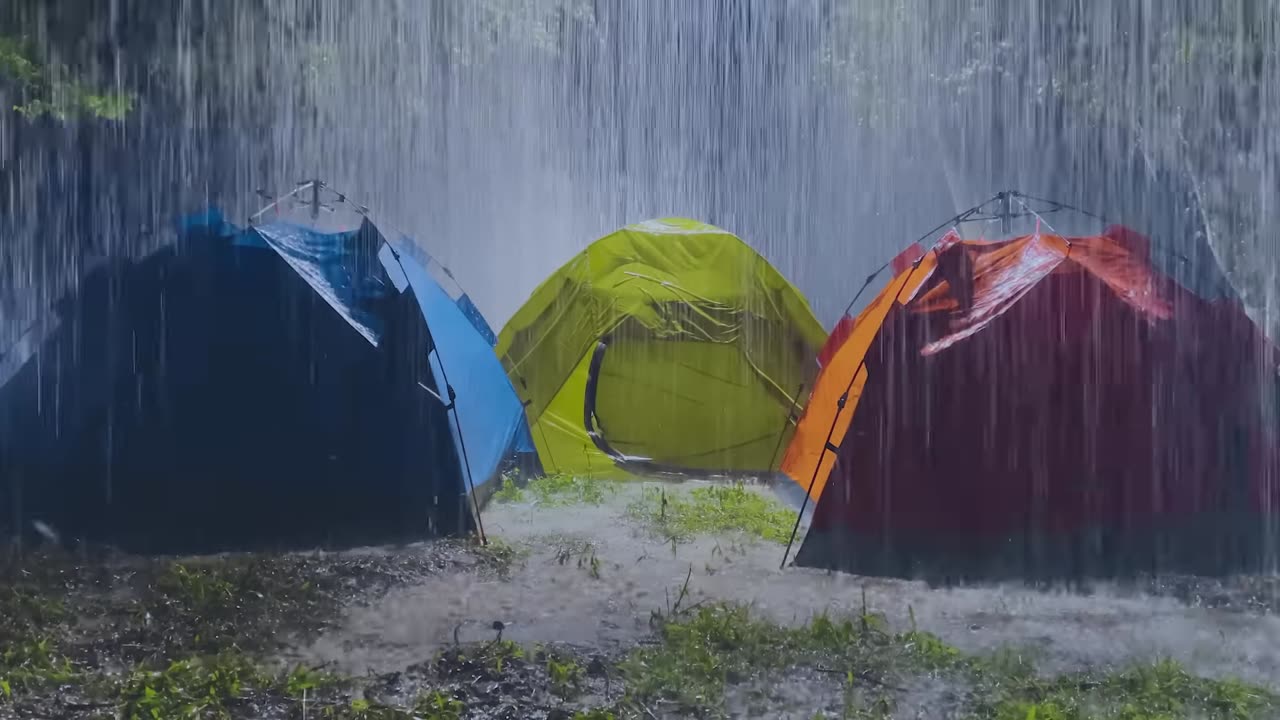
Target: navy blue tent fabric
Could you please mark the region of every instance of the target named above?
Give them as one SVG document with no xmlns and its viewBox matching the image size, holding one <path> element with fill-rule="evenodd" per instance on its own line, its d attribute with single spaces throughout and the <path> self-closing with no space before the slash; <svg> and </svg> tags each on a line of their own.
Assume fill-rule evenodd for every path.
<svg viewBox="0 0 1280 720">
<path fill-rule="evenodd" d="M 381 237 L 368 222 L 352 233 L 319 234 L 274 225 L 238 233 L 212 214 L 186 223 L 180 242 L 136 262 L 107 262 L 85 278 L 76 293 L 59 304 L 53 329 L 30 348 L 5 353 L 8 378 L 0 390 L 0 532 L 29 532 L 32 520 L 47 522 L 67 537 L 107 543 L 136 552 L 201 552 L 231 549 L 377 543 L 468 531 L 473 521 L 450 413 L 438 399 L 447 395 L 427 360 L 435 341 L 412 294 L 395 292 L 395 282 L 375 256 Z"/>
</svg>

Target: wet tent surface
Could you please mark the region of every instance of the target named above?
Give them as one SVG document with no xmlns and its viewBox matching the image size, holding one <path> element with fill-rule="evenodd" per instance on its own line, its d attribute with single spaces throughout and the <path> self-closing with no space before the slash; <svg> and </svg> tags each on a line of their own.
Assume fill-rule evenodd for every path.
<svg viewBox="0 0 1280 720">
<path fill-rule="evenodd" d="M 1269 518 L 1278 509 L 1271 489 L 1280 471 L 1271 401 L 1278 367 L 1276 349 L 1230 299 L 1204 300 L 1150 267 L 1148 240 L 1121 227 L 1097 237 L 1028 236 L 1005 242 L 967 242 L 946 238 L 917 265 L 893 279 L 835 352 L 813 401 L 826 409 L 804 420 L 788 469 L 802 486 L 808 483 L 841 393 L 849 393 L 834 460 L 817 500 L 812 528 L 796 563 L 862 573 L 949 581 L 1011 577 L 1094 577 L 1164 571 L 1213 575 L 1264 569 L 1275 561 Z"/>
<path fill-rule="evenodd" d="M 496 349 L 532 421 L 531 432 L 544 468 L 560 472 L 607 475 L 658 468 L 676 471 L 770 472 L 791 432 L 790 411 L 802 406 L 818 367 L 814 360 L 824 333 L 803 295 L 746 242 L 719 228 L 684 218 L 667 218 L 628 225 L 592 243 L 544 281 L 504 327 Z"/>
<path fill-rule="evenodd" d="M 3 390 L 9 472 L 19 478 L 5 498 L 4 520 L 16 526 L 38 518 L 68 536 L 145 552 L 374 542 L 457 531 L 467 526 L 460 471 L 444 408 L 415 386 L 424 376 L 426 340 L 421 315 L 410 294 L 369 297 L 364 309 L 384 326 L 380 346 L 376 348 L 266 244 L 205 235 L 156 254 L 135 265 L 119 264 L 92 274 L 64 309 L 61 327 Z M 358 234 L 312 238 L 327 242 L 359 242 Z"/>
<path fill-rule="evenodd" d="M 434 340 L 434 348 L 430 364 L 436 387 L 453 388 L 456 410 L 451 427 L 458 455 L 462 460 L 468 488 L 482 498 L 492 493 L 500 481 L 500 472 L 513 455 L 533 453 L 524 411 L 493 348 L 491 331 L 464 293 L 455 299 L 430 275 L 429 268 L 433 260 L 417 250 L 413 241 L 406 238 L 396 244 L 398 254 L 395 262 L 402 271 Z"/>
</svg>

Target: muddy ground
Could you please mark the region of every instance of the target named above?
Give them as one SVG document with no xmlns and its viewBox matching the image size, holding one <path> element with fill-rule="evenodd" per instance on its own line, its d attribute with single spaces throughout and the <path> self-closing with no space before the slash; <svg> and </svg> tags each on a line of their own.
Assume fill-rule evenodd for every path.
<svg viewBox="0 0 1280 720">
<path fill-rule="evenodd" d="M 0 677 L 20 678 L 0 687 L 0 717 L 99 717 L 603 718 L 714 715 L 773 717 L 1049 717 L 1276 717 L 1269 693 L 1280 691 L 1280 629 L 1275 582 L 1267 578 L 1208 581 L 1171 577 L 1139 587 L 1095 586 L 1089 596 L 1007 586 L 955 589 L 781 567 L 779 535 L 753 517 L 746 531 L 676 532 L 653 521 L 658 494 L 678 500 L 701 484 L 630 483 L 589 488 L 585 497 L 525 494 L 492 503 L 484 515 L 489 547 L 449 541 L 346 552 L 194 560 L 49 558 L 7 565 L 8 608 L 20 621 L 0 633 L 7 652 Z M 1155 707 L 1149 714 L 1120 714 L 1127 695 Z M 214 656 L 196 670 L 169 664 Z M 34 638 L 52 638 L 39 653 L 28 647 Z M 1057 685 L 1026 676 L 1074 678 Z"/>
</svg>

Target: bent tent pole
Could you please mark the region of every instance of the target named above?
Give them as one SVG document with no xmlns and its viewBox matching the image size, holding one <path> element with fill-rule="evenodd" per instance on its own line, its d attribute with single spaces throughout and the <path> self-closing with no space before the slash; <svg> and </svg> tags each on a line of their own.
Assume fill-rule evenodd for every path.
<svg viewBox="0 0 1280 720">
<path fill-rule="evenodd" d="M 866 363 L 866 352 L 851 376 L 847 386 L 837 402 L 837 412 L 832 421 L 806 490 L 806 494 L 799 511 L 785 550 L 780 569 L 785 569 L 788 557 L 796 536 L 823 461 L 827 452 L 835 453 L 839 450 L 839 446 L 832 445 L 831 441 L 836 424 L 847 403 L 853 385 Z M 904 274 L 903 280 L 894 296 L 894 304 L 900 301 L 902 293 L 917 270 L 924 257 L 923 255 L 913 262 L 911 271 Z"/>
</svg>

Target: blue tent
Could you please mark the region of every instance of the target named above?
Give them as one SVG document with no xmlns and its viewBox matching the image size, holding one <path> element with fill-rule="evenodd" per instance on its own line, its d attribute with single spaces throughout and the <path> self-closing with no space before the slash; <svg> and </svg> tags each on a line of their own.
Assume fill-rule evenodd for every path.
<svg viewBox="0 0 1280 720">
<path fill-rule="evenodd" d="M 451 298 L 475 332 L 487 344 L 488 352 L 482 351 L 469 333 L 453 320 L 454 313 L 440 304 L 438 314 L 440 318 L 450 318 L 449 326 L 457 329 L 456 344 L 448 343 L 449 351 L 441 351 L 450 366 L 462 363 L 476 363 L 477 385 L 487 388 L 505 388 L 502 392 L 491 390 L 492 402 L 488 403 L 489 413 L 495 421 L 484 426 L 492 430 L 507 428 L 513 417 L 517 423 L 508 445 L 504 446 L 503 455 L 507 458 L 524 454 L 536 459 L 536 453 L 525 414 L 500 362 L 493 351 L 498 338 L 479 310 L 458 284 L 451 272 L 411 239 L 402 236 L 394 244 L 401 256 L 408 255 L 406 262 L 418 265 L 421 278 L 436 286 L 428 290 L 426 284 L 418 296 L 443 294 Z M 493 474 L 480 473 L 487 481 Z M 455 360 L 450 351 L 458 352 Z"/>
<path fill-rule="evenodd" d="M 488 341 L 405 241 L 388 242 L 370 221 L 340 233 L 279 221 L 239 231 L 214 210 L 179 222 L 179 242 L 136 262 L 116 261 L 95 269 L 19 346 L 0 356 L 0 531 L 26 531 L 38 519 L 68 535 L 143 552 L 192 552 L 224 549 L 371 543 L 469 531 L 476 521 L 470 490 L 486 496 L 506 456 L 519 449 L 524 414 Z"/>
<path fill-rule="evenodd" d="M 459 289 L 450 272 L 409 238 L 402 236 L 389 244 L 436 340 L 432 366 L 441 387 L 452 387 L 455 395 L 457 426 L 455 437 L 465 464 L 470 466 L 478 497 L 487 498 L 495 489 L 503 461 L 517 454 L 535 452 L 522 406 L 494 350 L 496 337 L 467 295 Z"/>
</svg>

